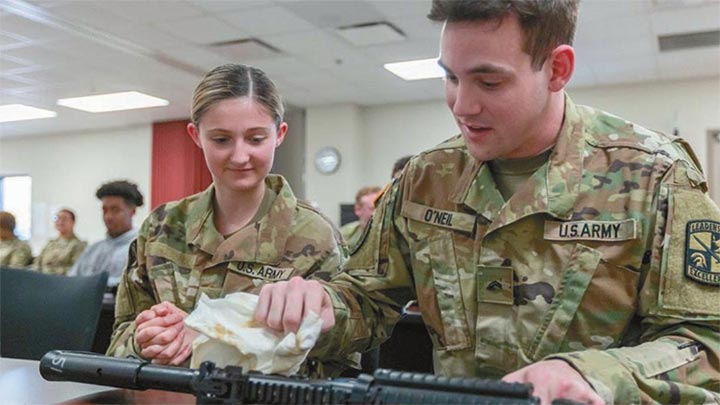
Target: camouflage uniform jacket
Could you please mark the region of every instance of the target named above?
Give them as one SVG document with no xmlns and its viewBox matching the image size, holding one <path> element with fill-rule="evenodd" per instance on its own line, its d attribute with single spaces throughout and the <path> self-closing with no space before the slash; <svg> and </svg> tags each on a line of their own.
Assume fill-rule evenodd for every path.
<svg viewBox="0 0 720 405">
<path fill-rule="evenodd" d="M 46 274 L 52 274 L 65 275 L 72 266 L 78 259 L 87 246 L 87 242 L 81 240 L 74 236 L 70 239 L 63 239 L 61 236 L 50 240 L 42 250 L 40 254 L 33 263 L 32 268 Z"/>
<path fill-rule="evenodd" d="M 338 355 L 337 346 L 351 351 L 377 345 L 388 336 L 402 306 L 416 297 L 434 346 L 435 373 L 446 375 L 499 377 L 531 363 L 550 358 L 562 358 L 579 370 L 605 399 L 620 402 L 704 403 L 720 400 L 719 362 L 720 276 L 720 210 L 707 196 L 706 183 L 689 146 L 681 139 L 650 131 L 607 113 L 575 105 L 566 97 L 564 121 L 550 159 L 506 202 L 501 196 L 486 165 L 471 158 L 460 135 L 413 158 L 403 174 L 383 196 L 361 244 L 354 249 L 342 272 L 327 287 L 335 306 L 337 325 L 316 345 L 315 356 Z"/>
<path fill-rule="evenodd" d="M 32 263 L 32 253 L 30 245 L 26 242 L 16 238 L 0 241 L 0 265 L 17 268 L 22 268 Z"/>
<path fill-rule="evenodd" d="M 362 228 L 359 221 L 354 221 L 344 225 L 339 229 L 347 246 L 352 247 L 356 244 L 362 234 Z"/>
<path fill-rule="evenodd" d="M 276 192 L 277 196 L 271 205 L 269 212 L 257 222 L 239 230 L 226 239 L 214 228 L 212 203 L 215 189 L 212 185 L 204 192 L 161 206 L 154 210 L 144 222 L 136 240 L 131 244 L 127 268 L 123 273 L 116 300 L 114 331 L 107 354 L 122 357 L 130 355 L 140 357 L 134 337 L 135 326 L 134 321 L 139 313 L 162 301 L 169 301 L 188 313 L 192 311 L 202 292 L 213 298 L 218 298 L 230 293 L 243 291 L 257 293 L 265 283 L 286 280 L 294 276 L 328 278 L 338 270 L 345 257 L 345 249 L 338 231 L 328 220 L 309 206 L 296 200 L 290 187 L 281 176 L 270 175 L 266 179 L 266 185 Z"/>
</svg>

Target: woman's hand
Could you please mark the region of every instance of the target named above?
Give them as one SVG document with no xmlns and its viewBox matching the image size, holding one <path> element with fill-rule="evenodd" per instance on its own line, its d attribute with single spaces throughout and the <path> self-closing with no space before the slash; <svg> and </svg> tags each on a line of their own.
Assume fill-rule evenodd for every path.
<svg viewBox="0 0 720 405">
<path fill-rule="evenodd" d="M 184 327 L 184 320 L 188 314 L 169 302 L 162 302 L 139 314 L 135 321 L 136 325 L 135 339 L 141 350 L 141 355 L 145 358 L 151 359 L 153 363 L 176 365 L 182 364 L 191 354 L 192 340 L 197 335 Z"/>
</svg>

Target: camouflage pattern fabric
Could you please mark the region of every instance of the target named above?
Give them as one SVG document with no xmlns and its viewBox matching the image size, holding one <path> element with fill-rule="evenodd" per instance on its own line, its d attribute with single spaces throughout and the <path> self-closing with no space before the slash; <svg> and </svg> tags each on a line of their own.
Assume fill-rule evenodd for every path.
<svg viewBox="0 0 720 405">
<path fill-rule="evenodd" d="M 32 263 L 32 253 L 30 245 L 27 242 L 14 238 L 13 239 L 0 241 L 0 265 L 17 268 L 22 268 Z"/>
<path fill-rule="evenodd" d="M 128 262 L 120 283 L 116 302 L 114 331 L 107 354 L 120 357 L 132 356 L 141 357 L 134 336 L 134 321 L 139 313 L 162 301 L 169 301 L 188 313 L 192 311 L 202 292 L 213 298 L 218 298 L 234 292 L 258 293 L 264 284 L 298 276 L 327 280 L 338 271 L 345 257 L 345 249 L 338 231 L 328 220 L 308 205 L 296 200 L 289 186 L 281 176 L 269 175 L 265 184 L 277 193 L 268 213 L 257 222 L 241 229 L 225 239 L 216 229 L 213 220 L 212 202 L 214 198 L 214 189 L 212 185 L 205 191 L 176 202 L 165 204 L 154 210 L 144 222 L 136 240 L 131 244 Z M 333 374 L 343 361 L 335 363 L 325 362 L 316 374 Z"/>
<path fill-rule="evenodd" d="M 313 354 L 323 358 L 373 346 L 387 338 L 405 302 L 416 297 L 434 346 L 435 373 L 450 376 L 480 376 L 497 378 L 529 364 L 549 358 L 565 359 L 581 372 L 607 402 L 707 403 L 720 401 L 720 332 L 720 288 L 714 281 L 720 272 L 720 210 L 707 196 L 706 183 L 690 147 L 681 139 L 651 131 L 606 113 L 574 104 L 567 97 L 564 122 L 550 160 L 506 201 L 501 196 L 486 165 L 473 159 L 459 136 L 413 158 L 402 175 L 382 197 L 369 228 L 345 265 L 343 272 L 325 286 L 334 302 L 337 326 L 322 337 Z M 701 282 L 689 276 L 694 271 L 706 280 Z"/>
<path fill-rule="evenodd" d="M 362 233 L 362 229 L 359 221 L 354 221 L 344 225 L 339 229 L 345 242 L 348 247 L 352 247 L 356 244 L 360 237 Z"/>
<path fill-rule="evenodd" d="M 87 246 L 87 242 L 81 240 L 74 236 L 70 239 L 64 239 L 60 237 L 50 240 L 42 250 L 40 254 L 34 261 L 31 268 L 47 274 L 65 275 L 72 266 L 78 259 Z"/>
</svg>

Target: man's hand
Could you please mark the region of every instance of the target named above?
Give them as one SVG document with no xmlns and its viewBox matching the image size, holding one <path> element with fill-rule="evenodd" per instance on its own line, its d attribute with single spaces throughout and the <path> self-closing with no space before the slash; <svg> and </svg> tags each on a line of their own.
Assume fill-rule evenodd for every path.
<svg viewBox="0 0 720 405">
<path fill-rule="evenodd" d="M 604 400 L 597 394 L 580 373 L 566 362 L 561 360 L 547 360 L 532 364 L 503 377 L 504 382 L 531 383 L 534 387 L 534 395 L 541 399 L 541 404 L 549 404 L 555 399 L 566 399 L 592 405 L 605 405 Z"/>
<path fill-rule="evenodd" d="M 188 314 L 168 302 L 162 302 L 139 314 L 135 321 L 136 325 L 135 339 L 141 350 L 141 355 L 146 358 L 151 359 L 153 363 L 162 364 L 178 365 L 185 361 L 190 354 L 192 340 L 188 338 L 196 336 L 185 329 L 183 321 Z"/>
<path fill-rule="evenodd" d="M 293 277 L 288 281 L 278 282 L 265 285 L 260 292 L 258 304 L 254 316 L 255 320 L 262 323 L 275 330 L 290 332 L 297 332 L 302 321 L 311 311 L 319 315 L 322 320 L 322 332 L 326 332 L 335 325 L 335 318 L 331 298 L 319 282 L 312 280 L 306 280 L 300 277 Z"/>
</svg>

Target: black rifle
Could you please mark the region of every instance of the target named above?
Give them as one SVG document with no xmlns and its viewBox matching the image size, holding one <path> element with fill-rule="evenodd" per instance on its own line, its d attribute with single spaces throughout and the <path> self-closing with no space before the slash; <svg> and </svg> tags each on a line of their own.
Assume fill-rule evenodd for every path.
<svg viewBox="0 0 720 405">
<path fill-rule="evenodd" d="M 67 351 L 52 351 L 45 354 L 40 362 L 40 373 L 48 381 L 71 381 L 139 390 L 154 389 L 194 394 L 199 404 L 435 404 L 538 404 L 537 398 L 533 397 L 531 385 L 467 378 L 450 378 L 418 373 L 378 370 L 372 375 L 362 374 L 357 378 L 342 378 L 331 380 L 313 380 L 298 376 L 287 377 L 251 372 L 244 373 L 240 367 L 217 368 L 212 362 L 203 362 L 199 370 L 155 365 L 140 360 L 113 358 L 91 353 Z"/>
</svg>

